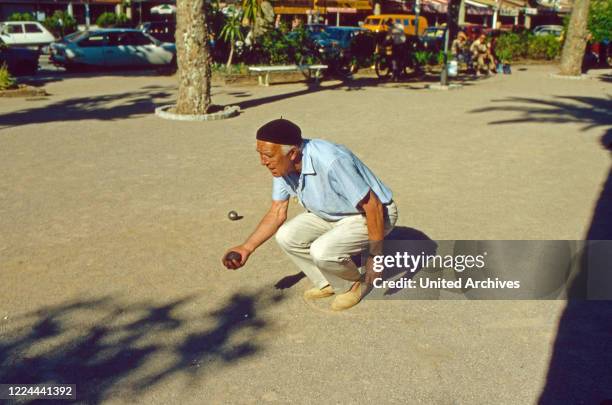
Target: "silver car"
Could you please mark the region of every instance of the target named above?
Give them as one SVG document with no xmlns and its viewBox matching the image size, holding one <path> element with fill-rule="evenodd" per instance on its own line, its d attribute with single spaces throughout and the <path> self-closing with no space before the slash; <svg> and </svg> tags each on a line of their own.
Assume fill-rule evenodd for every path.
<svg viewBox="0 0 612 405">
<path fill-rule="evenodd" d="M 556 37 L 561 36 L 561 35 L 563 31 L 563 26 L 557 25 L 542 25 L 534 28 L 533 31 L 534 35 L 539 36 L 551 35 L 558 36 Z"/>
<path fill-rule="evenodd" d="M 85 67 L 173 67 L 176 63 L 176 49 L 174 44 L 161 42 L 149 35 L 139 30 L 131 29 L 100 29 L 91 31 L 85 31 L 51 44 L 51 61 L 55 64 L 70 70 L 74 70 Z"/>
</svg>

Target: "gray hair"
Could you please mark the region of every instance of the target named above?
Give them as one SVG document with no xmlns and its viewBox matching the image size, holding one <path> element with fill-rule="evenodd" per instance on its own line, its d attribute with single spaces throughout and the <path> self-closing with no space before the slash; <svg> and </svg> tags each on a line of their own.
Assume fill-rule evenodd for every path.
<svg viewBox="0 0 612 405">
<path fill-rule="evenodd" d="M 290 151 L 291 149 L 295 147 L 296 148 L 300 151 L 302 150 L 303 144 L 304 143 L 300 143 L 300 145 L 281 145 L 281 150 L 283 154 L 283 155 L 287 155 Z"/>
</svg>

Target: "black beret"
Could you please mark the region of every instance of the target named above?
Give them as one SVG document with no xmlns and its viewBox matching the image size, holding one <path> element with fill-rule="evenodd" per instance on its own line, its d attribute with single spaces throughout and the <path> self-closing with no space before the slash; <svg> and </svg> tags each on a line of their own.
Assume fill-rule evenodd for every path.
<svg viewBox="0 0 612 405">
<path fill-rule="evenodd" d="M 301 131 L 299 127 L 291 121 L 281 118 L 269 122 L 265 124 L 257 130 L 256 139 L 259 140 L 282 145 L 300 145 L 302 142 Z"/>
</svg>

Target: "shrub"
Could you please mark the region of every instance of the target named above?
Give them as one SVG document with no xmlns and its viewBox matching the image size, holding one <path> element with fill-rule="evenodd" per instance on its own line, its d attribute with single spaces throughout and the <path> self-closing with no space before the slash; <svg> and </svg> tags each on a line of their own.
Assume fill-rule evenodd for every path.
<svg viewBox="0 0 612 405">
<path fill-rule="evenodd" d="M 5 90 L 7 89 L 14 88 L 16 83 L 14 79 L 11 75 L 5 63 L 0 68 L 0 90 Z"/>
<path fill-rule="evenodd" d="M 7 21 L 35 21 L 34 15 L 31 14 L 26 12 L 22 13 L 17 12 L 12 14 L 8 17 Z"/>
<path fill-rule="evenodd" d="M 129 25 L 129 21 L 128 16 L 122 13 L 117 14 L 110 12 L 105 12 L 100 15 L 96 21 L 96 25 L 103 28 L 112 27 L 125 27 Z"/>
<path fill-rule="evenodd" d="M 612 27 L 612 3 L 608 0 L 591 0 L 590 5 L 588 28 L 591 33 L 592 33 L 594 41 L 598 42 L 611 39 Z"/>
<path fill-rule="evenodd" d="M 519 58 L 543 59 L 550 60 L 559 56 L 561 49 L 561 44 L 557 37 L 552 35 L 546 36 L 535 36 L 527 32 L 518 34 L 514 33 L 508 33 L 500 35 L 496 42 L 495 49 L 496 55 L 502 60 L 506 62 L 510 62 Z"/>
<path fill-rule="evenodd" d="M 213 63 L 211 66 L 213 72 L 218 73 L 229 75 L 240 74 L 244 75 L 248 74 L 248 66 L 242 63 L 238 64 L 232 64 L 228 70 L 226 63 Z"/>
<path fill-rule="evenodd" d="M 43 25 L 54 35 L 58 37 L 62 37 L 73 32 L 77 31 L 77 23 L 75 19 L 65 11 L 56 10 L 52 16 L 48 17 L 44 20 Z"/>
<path fill-rule="evenodd" d="M 418 66 L 424 66 L 431 62 L 435 55 L 433 52 L 425 51 L 418 51 L 414 52 L 413 57 L 415 61 Z"/>
<path fill-rule="evenodd" d="M 258 42 L 244 54 L 244 61 L 249 64 L 287 64 L 291 63 L 300 64 L 310 64 L 319 62 L 318 56 L 315 51 L 315 47 L 304 29 L 295 30 L 287 34 L 277 29 L 273 29 L 267 31 L 258 38 Z"/>
<path fill-rule="evenodd" d="M 507 33 L 499 36 L 495 44 L 495 53 L 501 58 L 509 62 L 518 58 L 523 58 L 527 56 L 528 43 L 529 43 L 531 35 L 526 32 L 522 33 Z"/>
<path fill-rule="evenodd" d="M 543 59 L 550 60 L 554 59 L 560 55 L 561 48 L 561 44 L 557 37 L 553 35 L 547 35 L 545 36 L 533 36 L 530 40 L 528 45 L 528 49 L 527 56 L 532 59 Z"/>
</svg>

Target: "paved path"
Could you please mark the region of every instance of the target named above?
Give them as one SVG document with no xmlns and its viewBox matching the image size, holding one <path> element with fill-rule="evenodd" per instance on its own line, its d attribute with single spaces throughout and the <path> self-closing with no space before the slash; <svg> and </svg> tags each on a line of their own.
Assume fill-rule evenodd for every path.
<svg viewBox="0 0 612 405">
<path fill-rule="evenodd" d="M 400 211 L 400 225 L 416 229 L 433 239 L 583 239 L 592 224 L 593 212 L 610 171 L 610 154 L 599 144 L 612 125 L 610 71 L 597 71 L 584 81 L 550 79 L 551 66 L 515 67 L 513 74 L 467 83 L 462 90 L 446 92 L 426 90 L 424 83 L 380 84 L 364 77 L 346 86 L 328 81 L 316 91 L 301 84 L 268 87 L 213 87 L 214 103 L 242 105 L 243 115 L 224 122 L 196 123 L 163 121 L 152 115 L 153 107 L 173 100 L 175 78 L 130 74 L 69 76 L 51 72 L 46 78 L 49 98 L 0 100 L 0 381 L 76 383 L 82 400 L 91 403 L 288 403 L 416 402 L 448 404 L 535 403 L 546 386 L 555 388 L 546 399 L 597 400 L 612 396 L 609 383 L 611 307 L 567 308 L 561 301 L 368 301 L 343 314 L 329 314 L 324 305 L 310 306 L 300 298 L 308 280 L 282 279 L 298 272 L 271 242 L 260 249 L 243 271 L 221 271 L 220 256 L 225 248 L 246 238 L 268 205 L 270 178 L 254 151 L 254 133 L 259 124 L 281 116 L 298 122 L 307 137 L 321 137 L 348 145 L 393 189 Z M 225 216 L 233 208 L 245 218 L 231 223 Z M 556 341 L 560 321 L 563 338 Z"/>
</svg>

